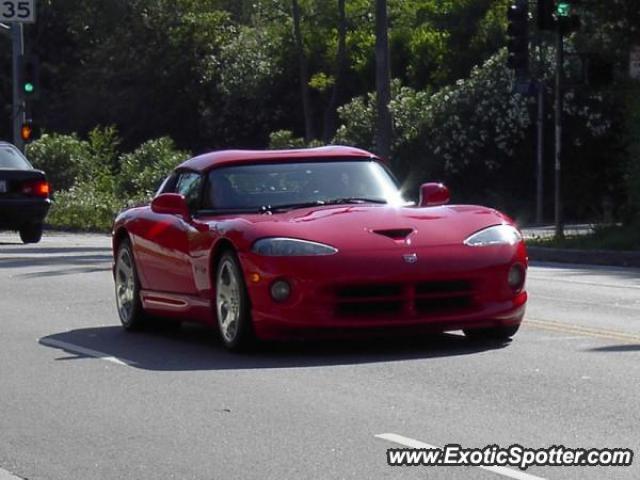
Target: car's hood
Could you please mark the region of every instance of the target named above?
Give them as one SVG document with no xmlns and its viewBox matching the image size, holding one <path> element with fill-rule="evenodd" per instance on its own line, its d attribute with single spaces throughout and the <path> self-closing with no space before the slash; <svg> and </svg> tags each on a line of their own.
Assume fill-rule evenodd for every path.
<svg viewBox="0 0 640 480">
<path fill-rule="evenodd" d="M 233 219 L 212 221 L 212 226 L 223 233 L 230 230 L 239 230 L 246 241 L 252 242 L 258 238 L 271 237 L 288 237 L 305 239 L 328 244 L 341 249 L 381 249 L 390 248 L 408 242 L 415 247 L 460 244 L 472 234 L 486 227 L 511 222 L 507 217 L 492 209 L 475 206 L 453 206 L 418 208 L 360 205 L 349 206 L 328 206 L 295 210 L 281 213 L 246 215 L 241 220 Z"/>
</svg>

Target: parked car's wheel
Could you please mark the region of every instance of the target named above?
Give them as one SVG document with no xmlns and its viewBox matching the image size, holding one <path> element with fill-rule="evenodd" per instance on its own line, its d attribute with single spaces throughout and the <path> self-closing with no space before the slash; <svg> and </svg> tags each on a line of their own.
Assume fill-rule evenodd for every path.
<svg viewBox="0 0 640 480">
<path fill-rule="evenodd" d="M 19 230 L 19 234 L 21 239 L 23 243 L 27 244 L 31 244 L 40 242 L 43 232 L 43 225 L 39 223 L 34 224 L 29 224 L 24 226 Z"/>
<path fill-rule="evenodd" d="M 487 328 L 477 329 L 464 329 L 463 331 L 466 336 L 473 339 L 483 339 L 506 340 L 510 339 L 516 334 L 520 327 L 520 325 L 513 326 L 504 326 Z"/>
<path fill-rule="evenodd" d="M 140 285 L 136 270 L 133 253 L 129 239 L 122 241 L 118 250 L 115 267 L 115 281 L 116 301 L 118 313 L 122 324 L 125 330 L 132 331 L 143 329 L 146 319 L 140 297 Z"/>
<path fill-rule="evenodd" d="M 247 350 L 254 344 L 254 335 L 249 302 L 241 267 L 236 255 L 231 251 L 227 251 L 221 257 L 216 268 L 216 307 L 217 321 L 221 338 L 226 348 L 233 351 Z"/>
</svg>

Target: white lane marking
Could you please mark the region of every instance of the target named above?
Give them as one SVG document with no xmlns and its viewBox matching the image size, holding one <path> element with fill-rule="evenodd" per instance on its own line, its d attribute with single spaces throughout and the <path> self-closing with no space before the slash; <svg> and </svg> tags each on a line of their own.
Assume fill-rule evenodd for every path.
<svg viewBox="0 0 640 480">
<path fill-rule="evenodd" d="M 440 448 L 414 439 L 391 433 L 374 435 L 375 437 L 415 449 L 433 449 Z M 507 477 L 518 480 L 546 480 L 541 477 L 535 476 L 518 470 L 514 470 L 504 467 L 479 466 L 478 468 L 485 470 Z"/>
<path fill-rule="evenodd" d="M 136 366 L 135 362 L 126 359 L 113 356 L 106 353 L 86 348 L 58 340 L 42 338 L 38 342 L 43 345 L 62 349 L 67 351 L 102 360 L 123 366 Z"/>
<path fill-rule="evenodd" d="M 0 469 L 0 480 L 22 480 L 20 478 L 1 468 Z"/>
</svg>

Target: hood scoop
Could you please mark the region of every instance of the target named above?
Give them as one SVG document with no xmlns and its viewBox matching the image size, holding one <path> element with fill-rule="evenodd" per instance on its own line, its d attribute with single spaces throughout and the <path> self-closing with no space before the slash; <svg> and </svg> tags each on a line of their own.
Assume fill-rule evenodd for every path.
<svg viewBox="0 0 640 480">
<path fill-rule="evenodd" d="M 372 230 L 373 233 L 387 237 L 395 241 L 404 241 L 414 232 L 414 228 L 400 228 L 398 229 L 392 229 Z"/>
</svg>

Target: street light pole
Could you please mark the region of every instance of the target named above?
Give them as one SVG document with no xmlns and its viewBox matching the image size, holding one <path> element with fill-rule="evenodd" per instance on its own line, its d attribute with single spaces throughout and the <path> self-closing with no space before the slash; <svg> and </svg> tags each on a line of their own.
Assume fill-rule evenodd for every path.
<svg viewBox="0 0 640 480">
<path fill-rule="evenodd" d="M 11 32 L 13 56 L 12 66 L 13 88 L 13 106 L 12 110 L 13 132 L 13 143 L 20 151 L 24 151 L 24 143 L 21 136 L 21 128 L 25 118 L 24 101 L 20 86 L 20 66 L 24 52 L 23 35 L 23 27 L 22 23 L 11 23 Z"/>
<path fill-rule="evenodd" d="M 537 133 L 537 175 L 536 188 L 537 192 L 536 199 L 536 223 L 542 225 L 544 218 L 544 153 L 545 147 L 544 142 L 545 96 L 545 84 L 542 78 L 538 83 L 538 104 Z"/>
</svg>

